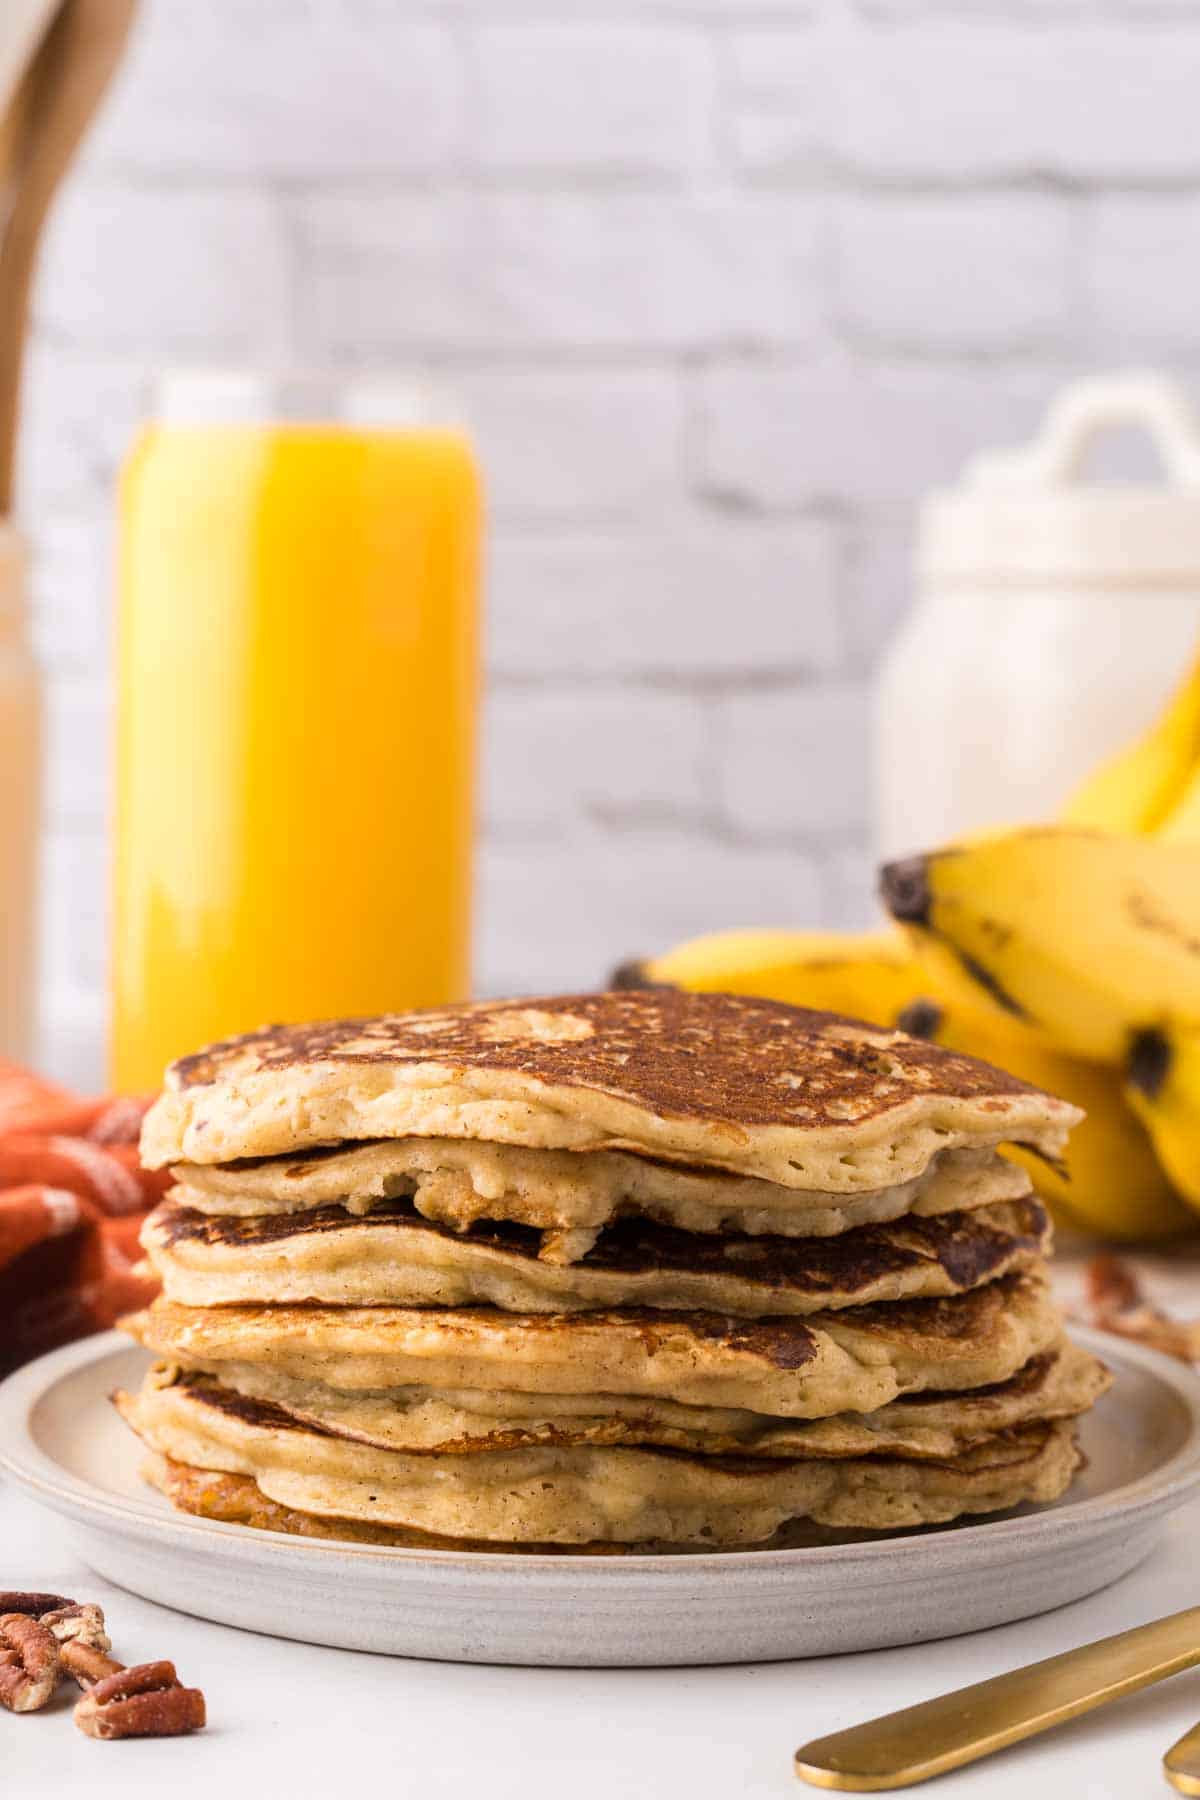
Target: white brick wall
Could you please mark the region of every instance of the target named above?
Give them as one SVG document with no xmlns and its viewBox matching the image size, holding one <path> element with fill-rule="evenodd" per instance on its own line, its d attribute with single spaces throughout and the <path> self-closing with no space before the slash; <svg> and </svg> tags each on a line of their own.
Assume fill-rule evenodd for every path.
<svg viewBox="0 0 1200 1800">
<path fill-rule="evenodd" d="M 839 210 L 836 239 L 838 320 L 848 338 L 863 345 L 918 353 L 1035 350 L 1061 333 L 1070 319 L 1072 237 L 1070 211 L 1066 201 L 1037 194 L 985 194 L 909 198 L 889 196 L 850 199 Z"/>
<path fill-rule="evenodd" d="M 129 102 L 110 107 L 89 148 L 95 166 L 131 174 L 324 180 L 346 177 L 427 175 L 447 167 L 462 147 L 465 116 L 465 72 L 449 25 L 416 9 L 382 0 L 231 0 L 194 6 L 183 0 L 161 0 L 148 8 L 130 53 L 125 80 Z"/>
<path fill-rule="evenodd" d="M 55 213 L 36 300 L 23 451 L 22 505 L 38 539 L 37 642 L 50 674 L 45 981 L 53 1023 L 97 1033 L 102 1001 L 112 479 L 159 367 L 175 362 L 306 359 L 427 366 L 472 418 L 490 480 L 489 664 L 478 978 L 485 989 L 592 982 L 620 958 L 720 924 L 869 918 L 867 740 L 871 671 L 909 596 L 914 504 L 977 448 L 1017 440 L 1071 374 L 1139 357 L 1200 373 L 1200 132 L 1200 0 L 204 0 L 143 0 L 142 24 L 118 89 Z"/>
<path fill-rule="evenodd" d="M 568 687 L 548 693 L 538 684 L 495 688 L 485 723 L 484 819 L 491 834 L 500 841 L 562 837 L 575 824 L 613 828 L 679 823 L 699 828 L 706 822 L 706 789 L 710 787 L 705 709 L 700 697 L 671 692 Z"/>
<path fill-rule="evenodd" d="M 722 816 L 733 833 L 787 840 L 801 834 L 819 844 L 823 836 L 836 839 L 865 817 L 868 804 L 866 772 L 868 755 L 869 699 L 865 684 L 837 681 L 799 697 L 791 690 L 751 693 L 721 700 L 717 708 L 718 740 L 721 748 L 718 787 Z"/>
<path fill-rule="evenodd" d="M 915 6 L 900 10 L 900 29 L 865 32 L 850 25 L 821 44 L 831 155 L 846 170 L 893 184 L 908 180 L 954 184 L 1033 176 L 1085 182 L 1174 180 L 1200 174 L 1200 140 L 1194 130 L 1196 85 L 1200 77 L 1200 35 L 1192 26 L 1165 26 L 1148 15 L 1113 26 L 1104 5 L 1085 6 L 1050 27 L 1032 5 L 1025 17 L 981 22 L 975 7 L 966 0 L 959 8 Z"/>
<path fill-rule="evenodd" d="M 1084 226 L 1084 265 L 1093 306 L 1088 324 L 1102 342 L 1118 336 L 1140 355 L 1187 357 L 1196 340 L 1194 271 L 1190 259 L 1200 239 L 1200 199 L 1192 195 L 1141 195 L 1098 199 Z"/>
<path fill-rule="evenodd" d="M 312 280 L 302 288 L 302 349 L 321 357 L 401 356 L 419 350 L 453 353 L 652 351 L 661 354 L 767 342 L 817 347 L 823 324 L 821 216 L 807 199 L 721 191 L 616 191 L 588 185 L 573 191 L 447 189 L 443 194 L 324 188 L 296 201 L 301 254 Z"/>
<path fill-rule="evenodd" d="M 586 174 L 670 176 L 696 172 L 709 160 L 713 136 L 714 45 L 705 31 L 586 23 L 558 27 L 544 22 L 482 27 L 471 44 L 472 122 L 468 135 L 470 166 L 492 179 L 534 172 L 556 178 Z"/>
<path fill-rule="evenodd" d="M 1032 429 L 1066 371 L 1060 367 L 923 358 L 878 358 L 837 347 L 811 361 L 732 359 L 713 364 L 697 378 L 697 483 L 702 494 L 747 508 L 837 510 L 878 503 L 913 502 L 930 487 L 955 480 L 965 458 L 976 448 L 1022 436 Z"/>
<path fill-rule="evenodd" d="M 677 512 L 686 492 L 684 470 L 685 397 L 682 376 L 676 368 L 542 365 L 535 359 L 522 365 L 457 369 L 452 378 L 474 432 L 488 476 L 488 505 L 498 524 L 553 525 L 639 521 L 649 530 L 662 515 Z"/>
<path fill-rule="evenodd" d="M 149 186 L 99 177 L 72 185 L 57 207 L 46 242 L 36 318 L 49 343 L 86 346 L 90 351 L 165 355 L 266 356 L 277 350 L 290 312 L 288 250 L 281 207 L 273 195 L 257 187 Z"/>
<path fill-rule="evenodd" d="M 494 538 L 490 583 L 491 663 L 497 678 L 589 676 L 632 682 L 642 677 L 677 686 L 738 682 L 751 674 L 802 678 L 835 670 L 843 649 L 839 617 L 840 560 L 837 527 L 825 520 L 728 520 L 649 521 L 644 527 L 522 534 L 499 527 Z"/>
</svg>

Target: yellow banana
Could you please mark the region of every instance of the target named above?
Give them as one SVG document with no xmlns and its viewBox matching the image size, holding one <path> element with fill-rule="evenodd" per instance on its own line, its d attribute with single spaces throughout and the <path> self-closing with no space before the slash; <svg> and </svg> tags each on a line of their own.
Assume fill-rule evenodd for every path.
<svg viewBox="0 0 1200 1800">
<path fill-rule="evenodd" d="M 1167 814 L 1155 833 L 1158 841 L 1178 843 L 1200 843 L 1200 761 L 1189 772 L 1189 778 L 1173 807 Z"/>
<path fill-rule="evenodd" d="M 1184 1197 L 1200 1210 L 1200 1027 L 1170 1023 L 1142 1033 L 1135 1042 L 1127 1067 L 1126 1095 L 1151 1136 L 1160 1161 Z"/>
<path fill-rule="evenodd" d="M 690 940 L 663 955 L 620 972 L 624 980 L 677 986 L 694 991 L 729 992 L 770 998 L 820 1010 L 838 1012 L 890 1027 L 900 1010 L 929 987 L 902 932 L 892 929 L 857 934 L 810 931 L 730 931 Z"/>
<path fill-rule="evenodd" d="M 1077 1105 L 1087 1116 L 1071 1133 L 1062 1169 L 1014 1146 L 1004 1152 L 1027 1168 L 1036 1189 L 1061 1221 L 1110 1237 L 1128 1240 L 1166 1238 L 1195 1226 L 1195 1217 L 1173 1189 L 1154 1152 L 1151 1141 L 1123 1096 L 1120 1073 L 1046 1047 L 1031 1031 L 1010 1022 L 934 1001 L 917 1001 L 900 1016 L 900 1026 L 954 1050 L 977 1056 Z"/>
<path fill-rule="evenodd" d="M 883 872 L 883 894 L 891 911 L 913 934 L 918 954 L 943 992 L 962 995 L 969 1007 L 1009 1014 L 1067 1053 L 1121 1068 L 1142 1034 L 1173 1024 L 1200 1023 L 1200 845 L 1166 843 L 1154 838 L 1109 836 L 1054 826 L 1017 831 L 889 865 Z"/>
<path fill-rule="evenodd" d="M 1133 834 L 1156 832 L 1180 801 L 1200 763 L 1200 661 L 1199 657 L 1159 717 L 1140 738 L 1102 765 L 1077 790 L 1062 813 L 1065 824 Z M 1200 788 L 1197 788 L 1194 829 L 1189 835 L 1200 836 Z"/>
</svg>

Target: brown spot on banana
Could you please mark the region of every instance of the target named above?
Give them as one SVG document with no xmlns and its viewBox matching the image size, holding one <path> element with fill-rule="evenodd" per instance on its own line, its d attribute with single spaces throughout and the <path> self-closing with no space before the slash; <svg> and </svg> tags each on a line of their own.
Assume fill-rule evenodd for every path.
<svg viewBox="0 0 1200 1800">
<path fill-rule="evenodd" d="M 1131 1041 L 1126 1063 L 1126 1075 L 1131 1086 L 1149 1100 L 1153 1101 L 1161 1092 L 1169 1075 L 1172 1061 L 1172 1049 L 1166 1034 L 1155 1026 L 1137 1032 Z"/>
<path fill-rule="evenodd" d="M 898 921 L 930 929 L 933 897 L 929 879 L 929 857 L 921 855 L 885 864 L 880 871 L 880 890 L 885 905 Z"/>
<path fill-rule="evenodd" d="M 944 1009 L 933 1000 L 919 997 L 901 1010 L 896 1021 L 897 1028 L 910 1036 L 927 1041 L 935 1041 L 944 1019 Z"/>
<path fill-rule="evenodd" d="M 1131 920 L 1141 929 L 1164 937 L 1192 956 L 1200 956 L 1200 941 L 1185 928 L 1161 910 L 1152 897 L 1136 887 L 1125 896 L 1125 906 Z"/>
<path fill-rule="evenodd" d="M 990 996 L 998 1006 L 1013 1016 L 1028 1022 L 1033 1022 L 1033 1016 L 1000 982 L 994 974 L 969 953 L 944 938 L 939 938 L 955 956 L 968 976 Z"/>
<path fill-rule="evenodd" d="M 654 982 L 650 979 L 647 963 L 641 959 L 629 959 L 616 967 L 609 977 L 608 988 L 621 991 L 643 989 L 668 985 Z"/>
</svg>

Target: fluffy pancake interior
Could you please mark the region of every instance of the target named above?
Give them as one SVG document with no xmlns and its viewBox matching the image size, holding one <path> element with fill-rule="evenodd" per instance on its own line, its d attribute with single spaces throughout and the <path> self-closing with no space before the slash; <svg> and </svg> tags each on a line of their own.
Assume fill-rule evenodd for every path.
<svg viewBox="0 0 1200 1800">
<path fill-rule="evenodd" d="M 734 1232 L 747 1235 L 826 1236 L 911 1213 L 933 1215 L 1025 1196 L 1032 1190 L 1027 1173 L 987 1144 L 937 1151 L 917 1175 L 874 1191 L 851 1194 L 791 1189 L 770 1181 L 679 1167 L 623 1152 L 579 1153 L 440 1139 L 404 1139 L 226 1166 L 176 1165 L 174 1199 L 193 1210 L 236 1216 L 299 1212 L 336 1203 L 362 1214 L 389 1200 L 406 1196 L 424 1217 L 463 1231 L 482 1219 L 527 1225 L 552 1234 L 542 1253 L 554 1260 L 576 1260 L 587 1252 L 600 1229 L 623 1216 L 641 1216 L 694 1233 Z"/>
<path fill-rule="evenodd" d="M 141 1240 L 169 1299 L 185 1305 L 318 1302 L 334 1305 L 466 1306 L 488 1304 L 510 1311 L 564 1312 L 627 1306 L 721 1311 L 744 1316 L 801 1315 L 832 1307 L 957 1293 L 1032 1264 L 1050 1248 L 1049 1222 L 1040 1202 L 1031 1198 L 962 1212 L 910 1218 L 818 1240 L 700 1236 L 634 1219 L 605 1230 L 584 1259 L 563 1265 L 540 1259 L 537 1234 L 522 1226 L 478 1226 L 462 1235 L 422 1219 L 407 1202 L 384 1202 L 366 1217 L 335 1207 L 247 1220 L 197 1213 L 167 1201 L 147 1220 Z"/>
</svg>

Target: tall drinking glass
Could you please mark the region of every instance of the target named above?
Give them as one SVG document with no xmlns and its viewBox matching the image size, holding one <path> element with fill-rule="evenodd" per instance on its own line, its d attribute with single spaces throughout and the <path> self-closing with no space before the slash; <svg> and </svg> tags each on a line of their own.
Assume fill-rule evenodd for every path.
<svg viewBox="0 0 1200 1800">
<path fill-rule="evenodd" d="M 451 1002 L 469 991 L 480 495 L 470 439 L 421 392 L 361 383 L 187 374 L 165 382 L 157 419 L 143 431 L 125 467 L 121 490 L 111 1070 L 122 1090 L 156 1087 L 167 1062 L 216 1038 L 263 1024 Z"/>
</svg>

